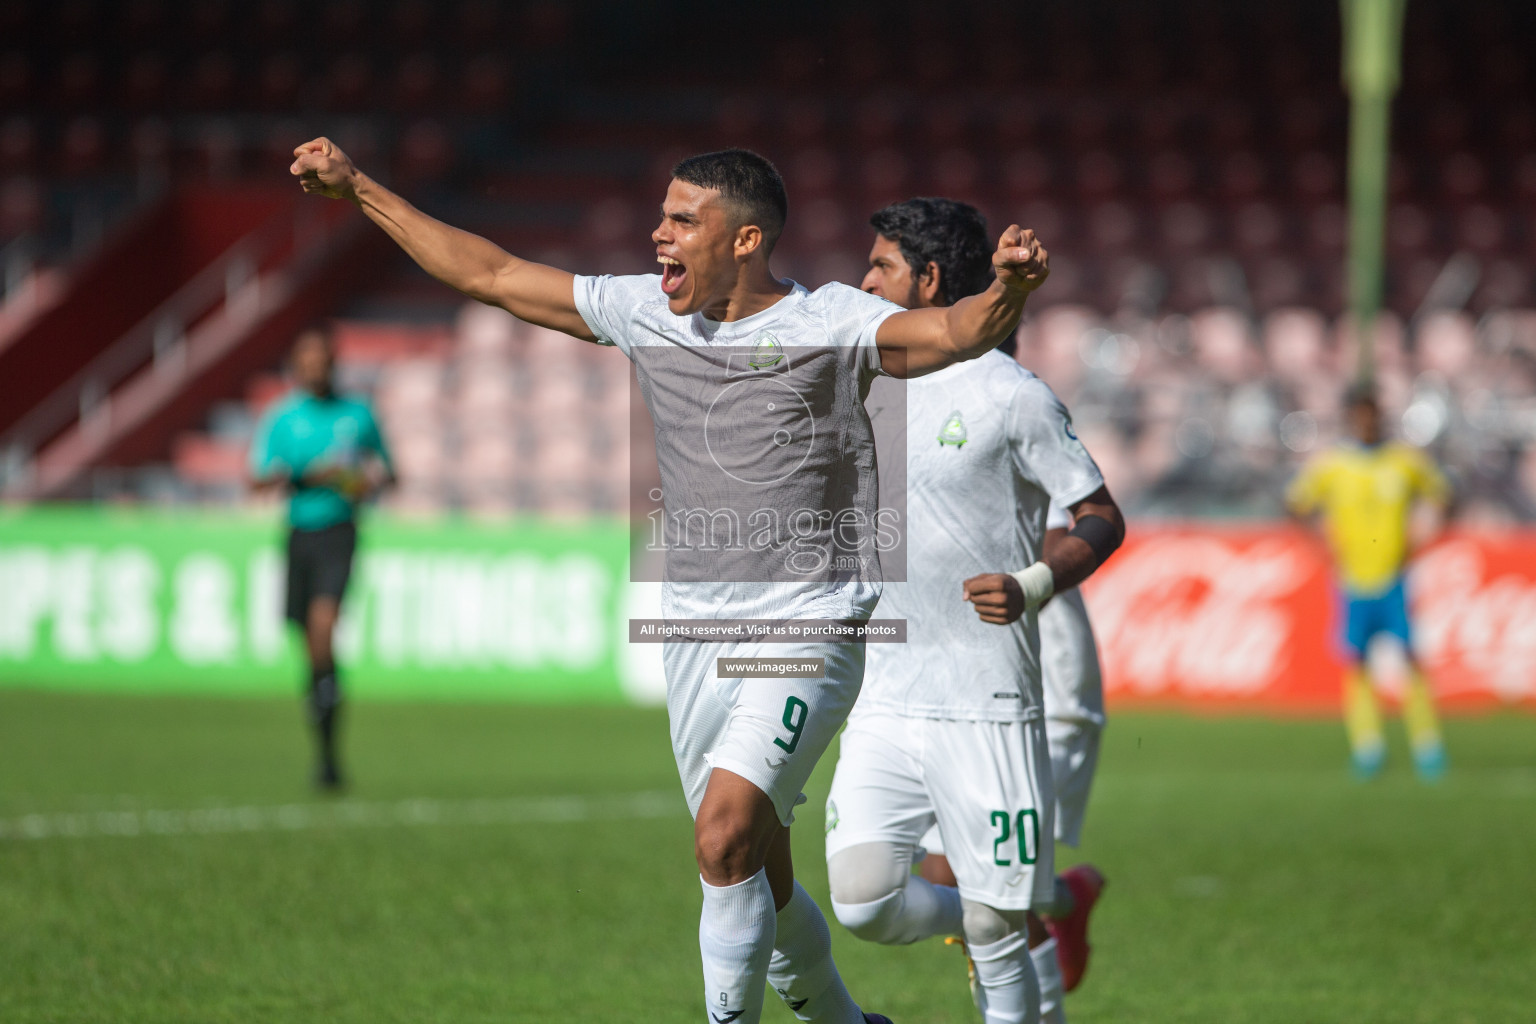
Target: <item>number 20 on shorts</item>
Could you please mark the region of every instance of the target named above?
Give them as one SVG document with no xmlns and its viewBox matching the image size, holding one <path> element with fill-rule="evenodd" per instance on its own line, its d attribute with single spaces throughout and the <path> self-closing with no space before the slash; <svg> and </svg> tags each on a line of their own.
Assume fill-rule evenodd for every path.
<svg viewBox="0 0 1536 1024">
<path fill-rule="evenodd" d="M 1039 818 L 1036 810 L 1027 808 L 1021 810 L 1014 816 L 1003 810 L 992 811 L 990 817 L 993 828 L 998 829 L 998 835 L 994 842 L 994 863 L 999 866 L 1010 866 L 1012 862 L 1009 841 L 1016 838 L 1020 865 L 1035 865 L 1038 855 L 1040 837 Z"/>
</svg>

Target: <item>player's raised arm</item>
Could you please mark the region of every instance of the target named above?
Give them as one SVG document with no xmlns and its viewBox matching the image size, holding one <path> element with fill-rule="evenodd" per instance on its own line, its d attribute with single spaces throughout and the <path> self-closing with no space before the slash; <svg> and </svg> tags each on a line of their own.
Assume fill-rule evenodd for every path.
<svg viewBox="0 0 1536 1024">
<path fill-rule="evenodd" d="M 472 298 L 507 310 L 520 319 L 590 341 L 596 339 L 576 308 L 572 273 L 513 257 L 489 240 L 433 219 L 361 172 L 334 143 L 322 137 L 296 147 L 290 173 L 298 177 L 305 193 L 352 201 L 431 275 Z"/>
<path fill-rule="evenodd" d="M 1047 252 L 1031 231 L 1012 224 L 1002 235 L 993 259 L 997 279 L 981 293 L 940 308 L 911 309 L 888 317 L 879 327 L 876 339 L 885 371 L 895 377 L 910 378 L 932 372 L 958 361 L 976 358 L 996 347 L 1016 330 L 1028 294 L 1044 282 L 1049 272 Z"/>
</svg>

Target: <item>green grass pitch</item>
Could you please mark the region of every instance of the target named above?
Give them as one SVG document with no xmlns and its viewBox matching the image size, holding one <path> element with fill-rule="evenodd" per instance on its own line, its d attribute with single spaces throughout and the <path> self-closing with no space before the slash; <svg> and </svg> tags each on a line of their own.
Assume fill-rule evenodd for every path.
<svg viewBox="0 0 1536 1024">
<path fill-rule="evenodd" d="M 336 1022 L 675 1022 L 699 1020 L 698 883 L 661 711 L 374 703 L 351 706 L 348 739 L 356 787 L 343 802 L 320 802 L 307 790 L 307 752 L 298 702 L 107 697 L 0 690 L 0 1020 L 7 1022 Z M 1337 724 L 1121 714 L 1110 725 L 1082 851 L 1064 857 L 1096 861 L 1111 880 L 1094 922 L 1095 959 L 1083 987 L 1067 1003 L 1072 1021 L 1456 1024 L 1532 1020 L 1536 826 L 1536 720 L 1514 715 L 1449 722 L 1450 775 L 1440 786 L 1420 786 L 1397 757 L 1381 780 L 1361 785 L 1348 779 Z M 894 950 L 862 944 L 832 924 L 838 961 L 857 999 L 903 1024 L 973 1021 L 960 954 L 934 941 Z M 820 807 L 830 776 L 830 757 L 817 773 L 795 842 L 801 880 L 826 906 Z M 793 1020 L 771 995 L 765 1020 Z"/>
</svg>

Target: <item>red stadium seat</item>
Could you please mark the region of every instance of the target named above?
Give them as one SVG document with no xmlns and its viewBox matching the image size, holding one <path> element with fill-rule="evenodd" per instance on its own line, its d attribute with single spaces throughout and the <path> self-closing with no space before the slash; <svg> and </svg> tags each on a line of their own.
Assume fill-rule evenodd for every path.
<svg viewBox="0 0 1536 1024">
<path fill-rule="evenodd" d="M 58 67 L 51 98 L 71 110 L 89 109 L 97 105 L 101 99 L 102 79 L 101 62 L 92 52 L 80 51 L 68 55 Z"/>
<path fill-rule="evenodd" d="M 1463 203 L 1475 200 L 1484 194 L 1488 176 L 1485 164 L 1480 158 L 1468 152 L 1462 151 L 1448 156 L 1440 165 L 1440 185 L 1445 198 L 1454 203 Z"/>
<path fill-rule="evenodd" d="M 1275 204 L 1261 201 L 1253 201 L 1244 204 L 1238 208 L 1232 218 L 1231 237 L 1238 251 L 1252 255 L 1272 252 L 1282 244 L 1286 235 L 1285 219 L 1280 210 Z"/>
<path fill-rule="evenodd" d="M 21 116 L 11 116 L 0 122 L 0 172 L 15 173 L 34 168 L 37 157 L 37 141 L 36 130 L 31 120 Z"/>
<path fill-rule="evenodd" d="M 497 113 L 502 111 L 510 98 L 510 74 L 504 61 L 499 57 L 489 54 L 483 54 L 472 59 L 465 65 L 459 86 L 458 103 L 464 111 L 474 113 Z"/>
<path fill-rule="evenodd" d="M 439 85 L 440 69 L 436 57 L 428 51 L 418 51 L 405 58 L 400 64 L 394 76 L 394 99 L 401 110 L 419 112 L 430 107 L 436 99 Z"/>
<path fill-rule="evenodd" d="M 226 52 L 214 51 L 200 55 L 193 64 L 185 95 L 186 102 L 194 109 L 203 111 L 226 110 L 233 102 L 238 76 L 238 68 L 233 58 Z"/>
<path fill-rule="evenodd" d="M 424 119 L 415 122 L 404 132 L 396 151 L 395 163 L 398 175 L 406 181 L 436 178 L 446 173 L 456 160 L 451 135 L 436 121 Z"/>
<path fill-rule="evenodd" d="M 290 109 L 299 104 L 300 91 L 304 84 L 303 68 L 298 57 L 294 53 L 280 52 L 267 58 L 262 64 L 259 74 L 256 97 L 260 105 L 272 109 Z"/>
<path fill-rule="evenodd" d="M 1182 153 L 1174 150 L 1164 150 L 1154 155 L 1147 165 L 1148 187 L 1153 197 L 1160 201 L 1171 201 L 1187 197 L 1195 185 L 1196 169 L 1192 161 Z"/>
<path fill-rule="evenodd" d="M 1486 204 L 1475 204 L 1461 211 L 1456 215 L 1455 241 L 1458 247 L 1483 256 L 1496 254 L 1503 249 L 1509 227 L 1507 214 Z"/>
<path fill-rule="evenodd" d="M 187 434 L 176 439 L 172 453 L 172 462 L 177 475 L 185 481 L 200 485 L 243 484 L 247 477 L 248 452 L 245 443 L 234 443 L 200 434 Z"/>
<path fill-rule="evenodd" d="M 131 56 L 126 63 L 121 82 L 121 97 L 131 110 L 143 111 L 155 109 L 167 100 L 169 74 L 165 59 L 157 52 L 140 52 Z"/>
<path fill-rule="evenodd" d="M 1317 374 L 1329 372 L 1327 346 L 1327 324 L 1322 315 L 1313 309 L 1292 307 L 1278 309 L 1266 318 L 1263 328 L 1263 347 L 1270 370 L 1282 381 L 1303 381 Z"/>
<path fill-rule="evenodd" d="M 13 176 L 0 181 L 0 240 L 8 240 L 19 235 L 33 233 L 40 229 L 44 221 L 43 191 L 35 179 L 23 176 Z"/>
<path fill-rule="evenodd" d="M 31 60 L 24 53 L 14 50 L 0 53 L 0 109 L 14 110 L 22 108 L 33 87 L 33 68 Z"/>
<path fill-rule="evenodd" d="M 367 55 L 361 52 L 353 51 L 340 56 L 333 61 L 327 74 L 326 85 L 326 104 L 331 110 L 360 111 L 377 100 L 373 93 L 374 77 L 372 63 Z"/>
<path fill-rule="evenodd" d="M 60 169 L 66 176 L 80 176 L 93 174 L 101 171 L 107 152 L 106 134 L 101 121 L 94 117 L 82 116 L 73 119 L 67 124 L 60 145 Z"/>
</svg>

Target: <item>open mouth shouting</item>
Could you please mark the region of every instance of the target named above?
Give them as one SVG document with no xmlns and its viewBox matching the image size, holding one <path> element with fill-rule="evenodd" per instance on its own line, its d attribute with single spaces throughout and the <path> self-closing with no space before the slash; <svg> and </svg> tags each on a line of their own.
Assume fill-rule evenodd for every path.
<svg viewBox="0 0 1536 1024">
<path fill-rule="evenodd" d="M 669 297 L 677 295 L 685 284 L 688 272 L 685 266 L 679 261 L 673 257 L 658 253 L 656 261 L 662 265 L 662 279 L 661 286 L 664 293 Z"/>
</svg>

